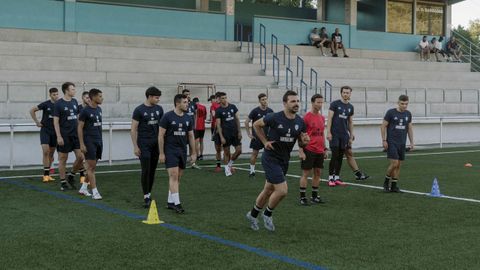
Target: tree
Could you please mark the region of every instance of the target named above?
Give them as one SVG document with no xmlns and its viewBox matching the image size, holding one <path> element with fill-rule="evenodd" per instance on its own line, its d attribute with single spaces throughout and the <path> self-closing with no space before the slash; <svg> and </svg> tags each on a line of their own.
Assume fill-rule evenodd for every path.
<svg viewBox="0 0 480 270">
<path fill-rule="evenodd" d="M 480 19 L 475 19 L 474 21 L 470 20 L 469 24 L 468 31 L 473 42 L 477 44 L 480 44 Z"/>
</svg>

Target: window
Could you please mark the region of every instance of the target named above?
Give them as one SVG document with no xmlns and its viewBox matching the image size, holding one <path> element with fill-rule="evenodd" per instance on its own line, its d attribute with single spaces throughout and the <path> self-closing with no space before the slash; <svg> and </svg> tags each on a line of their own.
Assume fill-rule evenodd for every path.
<svg viewBox="0 0 480 270">
<path fill-rule="evenodd" d="M 421 35 L 433 35 L 437 36 L 439 35 L 443 35 L 444 23 L 444 5 L 439 5 L 439 4 L 419 2 L 416 8 L 416 34 Z"/>
<path fill-rule="evenodd" d="M 390 32 L 403 33 L 412 34 L 413 26 L 413 2 L 408 0 L 402 1 L 396 1 L 390 0 L 392 1 L 388 1 L 387 12 L 387 31 Z"/>
</svg>

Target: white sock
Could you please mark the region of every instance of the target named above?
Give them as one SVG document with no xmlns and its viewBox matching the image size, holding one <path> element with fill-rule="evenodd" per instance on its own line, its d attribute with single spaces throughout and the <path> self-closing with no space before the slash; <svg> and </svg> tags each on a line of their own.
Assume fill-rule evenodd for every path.
<svg viewBox="0 0 480 270">
<path fill-rule="evenodd" d="M 228 163 L 228 166 L 232 167 L 231 166 L 233 165 L 234 161 L 232 160 L 231 159 Z"/>
<path fill-rule="evenodd" d="M 329 181 L 334 180 L 334 175 L 329 175 L 329 178 L 327 179 L 331 180 Z"/>
<path fill-rule="evenodd" d="M 150 198 L 150 193 L 146 194 L 144 194 L 144 199 L 149 198 Z"/>
<path fill-rule="evenodd" d="M 171 195 L 175 205 L 181 204 L 180 203 L 179 193 L 172 193 Z"/>
<path fill-rule="evenodd" d="M 92 190 L 93 194 L 99 194 L 98 189 L 97 188 L 93 188 Z"/>
<path fill-rule="evenodd" d="M 340 176 L 335 175 L 335 179 L 333 180 L 339 180 L 340 178 Z"/>
<path fill-rule="evenodd" d="M 255 165 L 250 165 L 250 173 L 254 173 L 255 171 Z"/>
<path fill-rule="evenodd" d="M 172 195 L 170 191 L 169 189 L 167 202 L 170 203 L 174 203 L 174 201 L 172 197 Z"/>
<path fill-rule="evenodd" d="M 84 182 L 83 182 L 80 190 L 87 190 L 88 186 L 88 183 Z"/>
</svg>

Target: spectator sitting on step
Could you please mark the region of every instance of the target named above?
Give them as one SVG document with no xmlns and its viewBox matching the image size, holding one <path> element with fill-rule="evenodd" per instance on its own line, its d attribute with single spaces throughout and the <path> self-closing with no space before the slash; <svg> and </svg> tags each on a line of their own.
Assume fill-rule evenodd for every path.
<svg viewBox="0 0 480 270">
<path fill-rule="evenodd" d="M 339 30 L 339 28 L 336 28 L 334 33 L 332 35 L 331 39 L 333 44 L 332 45 L 333 57 L 338 57 L 337 51 L 338 49 L 342 49 L 343 51 L 344 57 L 349 57 L 346 53 L 346 51 L 342 41 L 342 36 Z"/>
<path fill-rule="evenodd" d="M 439 53 L 440 54 L 445 58 L 445 53 L 443 49 L 443 43 L 442 45 L 443 37 L 439 37 L 438 41 L 435 37 L 433 38 L 432 39 L 430 45 L 430 53 L 434 54 L 437 62 L 442 62 L 439 57 Z"/>
<path fill-rule="evenodd" d="M 332 43 L 329 37 L 325 27 L 322 27 L 320 30 L 320 35 L 319 33 L 320 39 L 319 48 L 320 48 L 322 55 L 322 56 L 326 56 L 326 55 L 323 50 L 323 47 L 328 48 L 330 48 L 331 53 L 333 54 L 332 47 Z"/>
<path fill-rule="evenodd" d="M 457 62 L 461 62 L 462 53 L 460 49 L 461 47 L 457 42 L 456 38 L 453 35 L 447 44 L 447 54 L 449 55 L 449 59 L 450 61 L 452 60 L 451 57 L 453 54 L 453 61 Z"/>
<path fill-rule="evenodd" d="M 320 41 L 320 37 L 318 33 L 318 30 L 315 26 L 315 29 L 314 27 L 309 35 L 310 44 L 313 46 L 317 46 L 315 47 L 319 48 Z"/>
<path fill-rule="evenodd" d="M 423 36 L 422 40 L 419 42 L 418 47 L 419 47 L 420 59 L 422 61 L 429 61 L 430 57 L 430 45 L 427 39 L 427 36 Z"/>
</svg>

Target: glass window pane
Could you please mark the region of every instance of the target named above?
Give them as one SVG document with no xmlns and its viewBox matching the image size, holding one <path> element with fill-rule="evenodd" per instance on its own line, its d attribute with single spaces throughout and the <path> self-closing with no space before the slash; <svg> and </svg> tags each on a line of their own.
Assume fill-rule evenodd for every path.
<svg viewBox="0 0 480 270">
<path fill-rule="evenodd" d="M 409 2 L 399 1 L 388 1 L 387 12 L 387 32 L 405 33 L 412 34 L 413 16 L 413 3 Z"/>
<path fill-rule="evenodd" d="M 443 28 L 444 18 L 444 5 L 437 5 L 429 3 L 417 3 L 416 18 L 417 19 L 416 24 L 416 33 L 420 35 L 443 35 L 443 31 L 444 27 Z"/>
</svg>

